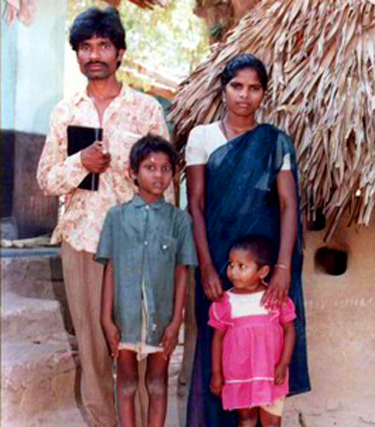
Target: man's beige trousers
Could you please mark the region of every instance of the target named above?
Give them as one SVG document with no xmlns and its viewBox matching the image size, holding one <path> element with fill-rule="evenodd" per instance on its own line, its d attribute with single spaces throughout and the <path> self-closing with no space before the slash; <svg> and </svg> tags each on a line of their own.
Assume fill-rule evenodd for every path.
<svg viewBox="0 0 375 427">
<path fill-rule="evenodd" d="M 91 427 L 116 427 L 113 392 L 112 361 L 109 354 L 100 322 L 100 308 L 103 271 L 103 266 L 93 260 L 93 254 L 87 252 L 75 250 L 64 241 L 61 246 L 64 279 L 69 307 L 78 343 L 78 349 L 82 368 L 81 387 L 82 402 L 85 409 Z"/>
</svg>

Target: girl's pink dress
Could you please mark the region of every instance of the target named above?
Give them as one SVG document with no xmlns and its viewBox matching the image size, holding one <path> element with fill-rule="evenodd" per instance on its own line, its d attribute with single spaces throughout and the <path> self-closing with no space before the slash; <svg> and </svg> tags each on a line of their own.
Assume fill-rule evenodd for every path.
<svg viewBox="0 0 375 427">
<path fill-rule="evenodd" d="M 229 410 L 262 406 L 271 404 L 278 398 L 286 396 L 288 392 L 288 376 L 282 385 L 275 385 L 275 368 L 280 359 L 283 346 L 283 330 L 281 324 L 292 321 L 296 317 L 293 302 L 288 298 L 287 304 L 279 308 L 268 310 L 259 304 L 264 292 L 248 294 L 236 294 L 228 290 L 220 301 L 214 302 L 211 306 L 209 316 L 209 325 L 215 328 L 226 331 L 223 343 L 223 353 L 222 360 L 223 366 L 224 386 L 222 392 L 222 400 L 224 409 Z"/>
</svg>

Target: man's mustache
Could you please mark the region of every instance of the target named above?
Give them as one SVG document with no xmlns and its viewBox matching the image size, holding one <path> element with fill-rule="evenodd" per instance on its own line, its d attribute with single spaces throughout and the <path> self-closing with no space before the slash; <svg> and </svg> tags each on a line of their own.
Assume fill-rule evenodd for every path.
<svg viewBox="0 0 375 427">
<path fill-rule="evenodd" d="M 94 62 L 88 62 L 85 66 L 85 67 L 89 67 L 93 65 L 100 65 L 105 67 L 109 66 L 106 63 L 98 61 Z"/>
</svg>

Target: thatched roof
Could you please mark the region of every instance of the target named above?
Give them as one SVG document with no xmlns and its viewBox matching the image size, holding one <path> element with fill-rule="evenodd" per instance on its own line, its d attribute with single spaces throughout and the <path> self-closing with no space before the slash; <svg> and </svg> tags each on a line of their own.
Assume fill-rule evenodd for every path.
<svg viewBox="0 0 375 427">
<path fill-rule="evenodd" d="M 170 101 L 174 98 L 178 88 L 178 81 L 171 77 L 167 77 L 155 71 L 151 70 L 140 63 L 128 58 L 125 58 L 120 69 L 120 78 L 124 78 L 129 85 L 135 88 L 142 89 L 144 92 L 154 96 L 158 96 Z"/>
<path fill-rule="evenodd" d="M 301 188 L 304 208 L 309 217 L 314 216 L 317 208 L 323 208 L 324 212 L 332 221 L 328 234 L 329 239 L 343 213 L 349 208 L 352 221 L 359 225 L 369 225 L 375 206 L 375 0 L 260 0 L 258 4 L 252 9 L 214 50 L 210 58 L 198 68 L 181 86 L 171 110 L 170 119 L 175 123 L 178 136 L 177 143 L 182 152 L 187 135 L 193 126 L 211 122 L 221 116 L 223 107 L 221 102 L 219 76 L 226 62 L 240 53 L 251 52 L 264 61 L 271 75 L 270 85 L 259 120 L 273 123 L 284 129 L 293 137 L 299 161 Z"/>
<path fill-rule="evenodd" d="M 166 3 L 162 0 L 127 0 L 130 2 L 136 5 L 141 8 L 146 9 L 153 9 L 154 6 L 158 6 L 165 7 Z M 105 0 L 107 3 L 117 8 L 120 6 L 122 0 Z"/>
</svg>

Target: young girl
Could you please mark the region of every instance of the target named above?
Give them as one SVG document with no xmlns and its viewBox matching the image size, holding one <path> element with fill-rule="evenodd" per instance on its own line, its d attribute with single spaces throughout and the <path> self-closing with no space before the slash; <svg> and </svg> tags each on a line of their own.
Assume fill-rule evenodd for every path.
<svg viewBox="0 0 375 427">
<path fill-rule="evenodd" d="M 103 287 L 101 321 L 112 356 L 117 360 L 117 390 L 119 417 L 123 427 L 136 427 L 134 401 L 138 381 L 137 360 L 147 357 L 146 387 L 149 395 L 148 427 L 162 427 L 165 421 L 167 404 L 168 368 L 170 357 L 177 343 L 185 296 L 188 265 L 196 265 L 196 257 L 189 215 L 164 200 L 163 193 L 171 183 L 176 167 L 177 155 L 172 145 L 160 137 L 148 135 L 134 145 L 130 154 L 131 175 L 139 190 L 137 195 L 129 202 L 112 208 L 107 215 L 96 255 L 96 260 L 106 264 Z"/>
<path fill-rule="evenodd" d="M 288 392 L 288 367 L 291 361 L 295 339 L 294 320 L 296 316 L 292 301 L 288 298 L 287 303 L 277 308 L 268 309 L 261 304 L 262 297 L 266 289 L 265 279 L 269 274 L 272 261 L 272 246 L 269 240 L 260 236 L 246 236 L 236 241 L 230 250 L 227 276 L 234 287 L 226 292 L 221 300 L 211 305 L 209 325 L 215 328 L 212 346 L 212 374 L 210 388 L 215 395 L 221 396 L 224 410 L 237 410 L 240 427 L 255 427 L 259 416 L 263 427 L 276 427 L 281 425 L 281 418 L 284 399 Z"/>
</svg>

